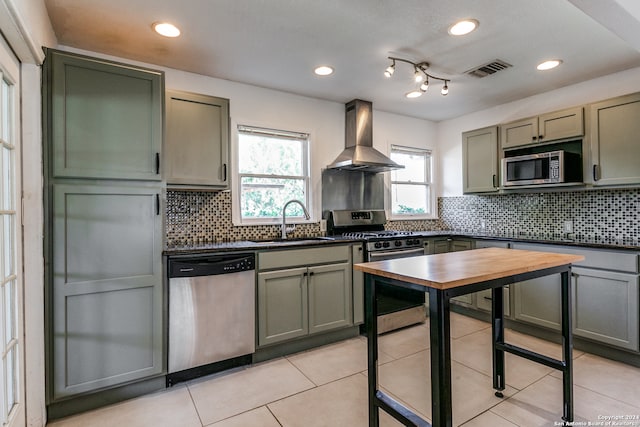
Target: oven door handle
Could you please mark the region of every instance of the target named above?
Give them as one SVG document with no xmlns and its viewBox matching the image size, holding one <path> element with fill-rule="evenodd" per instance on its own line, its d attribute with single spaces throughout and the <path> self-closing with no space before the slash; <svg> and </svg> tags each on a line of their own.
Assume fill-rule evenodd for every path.
<svg viewBox="0 0 640 427">
<path fill-rule="evenodd" d="M 404 250 L 384 251 L 380 252 L 376 251 L 372 252 L 369 252 L 369 259 L 371 260 L 375 258 L 379 258 L 387 256 L 397 257 L 401 257 L 401 256 L 420 253 L 424 254 L 424 248 L 418 248 L 414 249 Z"/>
</svg>

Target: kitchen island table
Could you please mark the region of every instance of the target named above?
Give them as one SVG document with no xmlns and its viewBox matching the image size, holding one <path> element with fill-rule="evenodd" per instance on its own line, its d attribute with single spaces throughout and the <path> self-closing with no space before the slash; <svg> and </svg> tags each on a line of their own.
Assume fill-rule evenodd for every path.
<svg viewBox="0 0 640 427">
<path fill-rule="evenodd" d="M 365 273 L 365 293 L 366 327 L 368 342 L 368 374 L 369 426 L 379 426 L 379 407 L 407 426 L 423 426 L 448 427 L 452 425 L 450 321 L 449 304 L 451 298 L 462 295 L 492 288 L 492 327 L 493 383 L 497 396 L 501 397 L 505 386 L 505 351 L 559 370 L 563 376 L 563 419 L 570 424 L 573 420 L 571 302 L 569 279 L 571 263 L 583 260 L 584 256 L 497 248 L 487 248 L 474 250 L 355 264 L 353 268 Z M 378 354 L 377 341 L 377 314 L 376 289 L 380 283 L 429 293 L 429 313 L 430 335 L 432 423 L 430 424 L 379 389 L 377 369 Z M 562 326 L 562 360 L 557 360 L 504 342 L 503 286 L 534 278 L 557 273 L 561 274 Z"/>
</svg>

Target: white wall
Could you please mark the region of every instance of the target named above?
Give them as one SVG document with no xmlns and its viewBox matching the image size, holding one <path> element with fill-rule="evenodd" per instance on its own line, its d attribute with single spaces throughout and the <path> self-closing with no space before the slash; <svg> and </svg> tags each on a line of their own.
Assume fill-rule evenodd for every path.
<svg viewBox="0 0 640 427">
<path fill-rule="evenodd" d="M 438 193 L 441 196 L 457 196 L 462 194 L 462 156 L 461 133 L 466 131 L 493 125 L 548 112 L 610 98 L 621 95 L 640 91 L 640 67 L 558 89 L 502 105 L 496 107 L 438 123 L 437 128 L 438 152 L 438 163 L 440 167 L 440 185 Z"/>
</svg>

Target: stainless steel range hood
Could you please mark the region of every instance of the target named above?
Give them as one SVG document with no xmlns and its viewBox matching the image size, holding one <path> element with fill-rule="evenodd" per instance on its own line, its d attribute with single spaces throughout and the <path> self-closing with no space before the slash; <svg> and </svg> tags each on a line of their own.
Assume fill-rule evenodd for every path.
<svg viewBox="0 0 640 427">
<path fill-rule="evenodd" d="M 375 173 L 389 171 L 395 169 L 401 169 L 405 167 L 398 164 L 372 147 L 372 102 L 356 99 L 346 104 L 345 135 L 345 141 L 346 149 L 326 168 L 331 169 L 351 170 Z"/>
</svg>

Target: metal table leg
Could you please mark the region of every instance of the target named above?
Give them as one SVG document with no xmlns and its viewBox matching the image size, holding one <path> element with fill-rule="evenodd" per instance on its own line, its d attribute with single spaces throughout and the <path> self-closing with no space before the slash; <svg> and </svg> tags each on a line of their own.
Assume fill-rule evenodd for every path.
<svg viewBox="0 0 640 427">
<path fill-rule="evenodd" d="M 378 408 L 376 404 L 376 393 L 378 389 L 378 380 L 377 363 L 378 359 L 377 336 L 377 312 L 376 289 L 375 279 L 372 275 L 367 273 L 365 276 L 365 321 L 367 338 L 368 372 L 368 399 L 369 421 L 369 427 L 379 427 L 379 415 Z"/>
<path fill-rule="evenodd" d="M 573 346 L 572 339 L 572 311 L 570 293 L 569 271 L 561 272 L 561 294 L 562 316 L 562 350 L 564 367 L 563 372 L 563 421 L 572 422 L 574 413 L 573 404 L 573 367 L 572 350 Z"/>
<path fill-rule="evenodd" d="M 451 369 L 450 326 L 449 298 L 444 290 L 430 288 L 429 293 L 430 331 L 431 374 L 432 412 L 432 426 L 437 427 L 452 427 L 452 402 Z"/>
<path fill-rule="evenodd" d="M 492 289 L 492 352 L 493 374 L 493 388 L 496 390 L 495 395 L 500 398 L 504 397 L 502 392 L 505 388 L 505 352 L 499 346 L 499 344 L 504 344 L 504 316 L 503 293 L 503 287 L 497 287 Z"/>
</svg>

